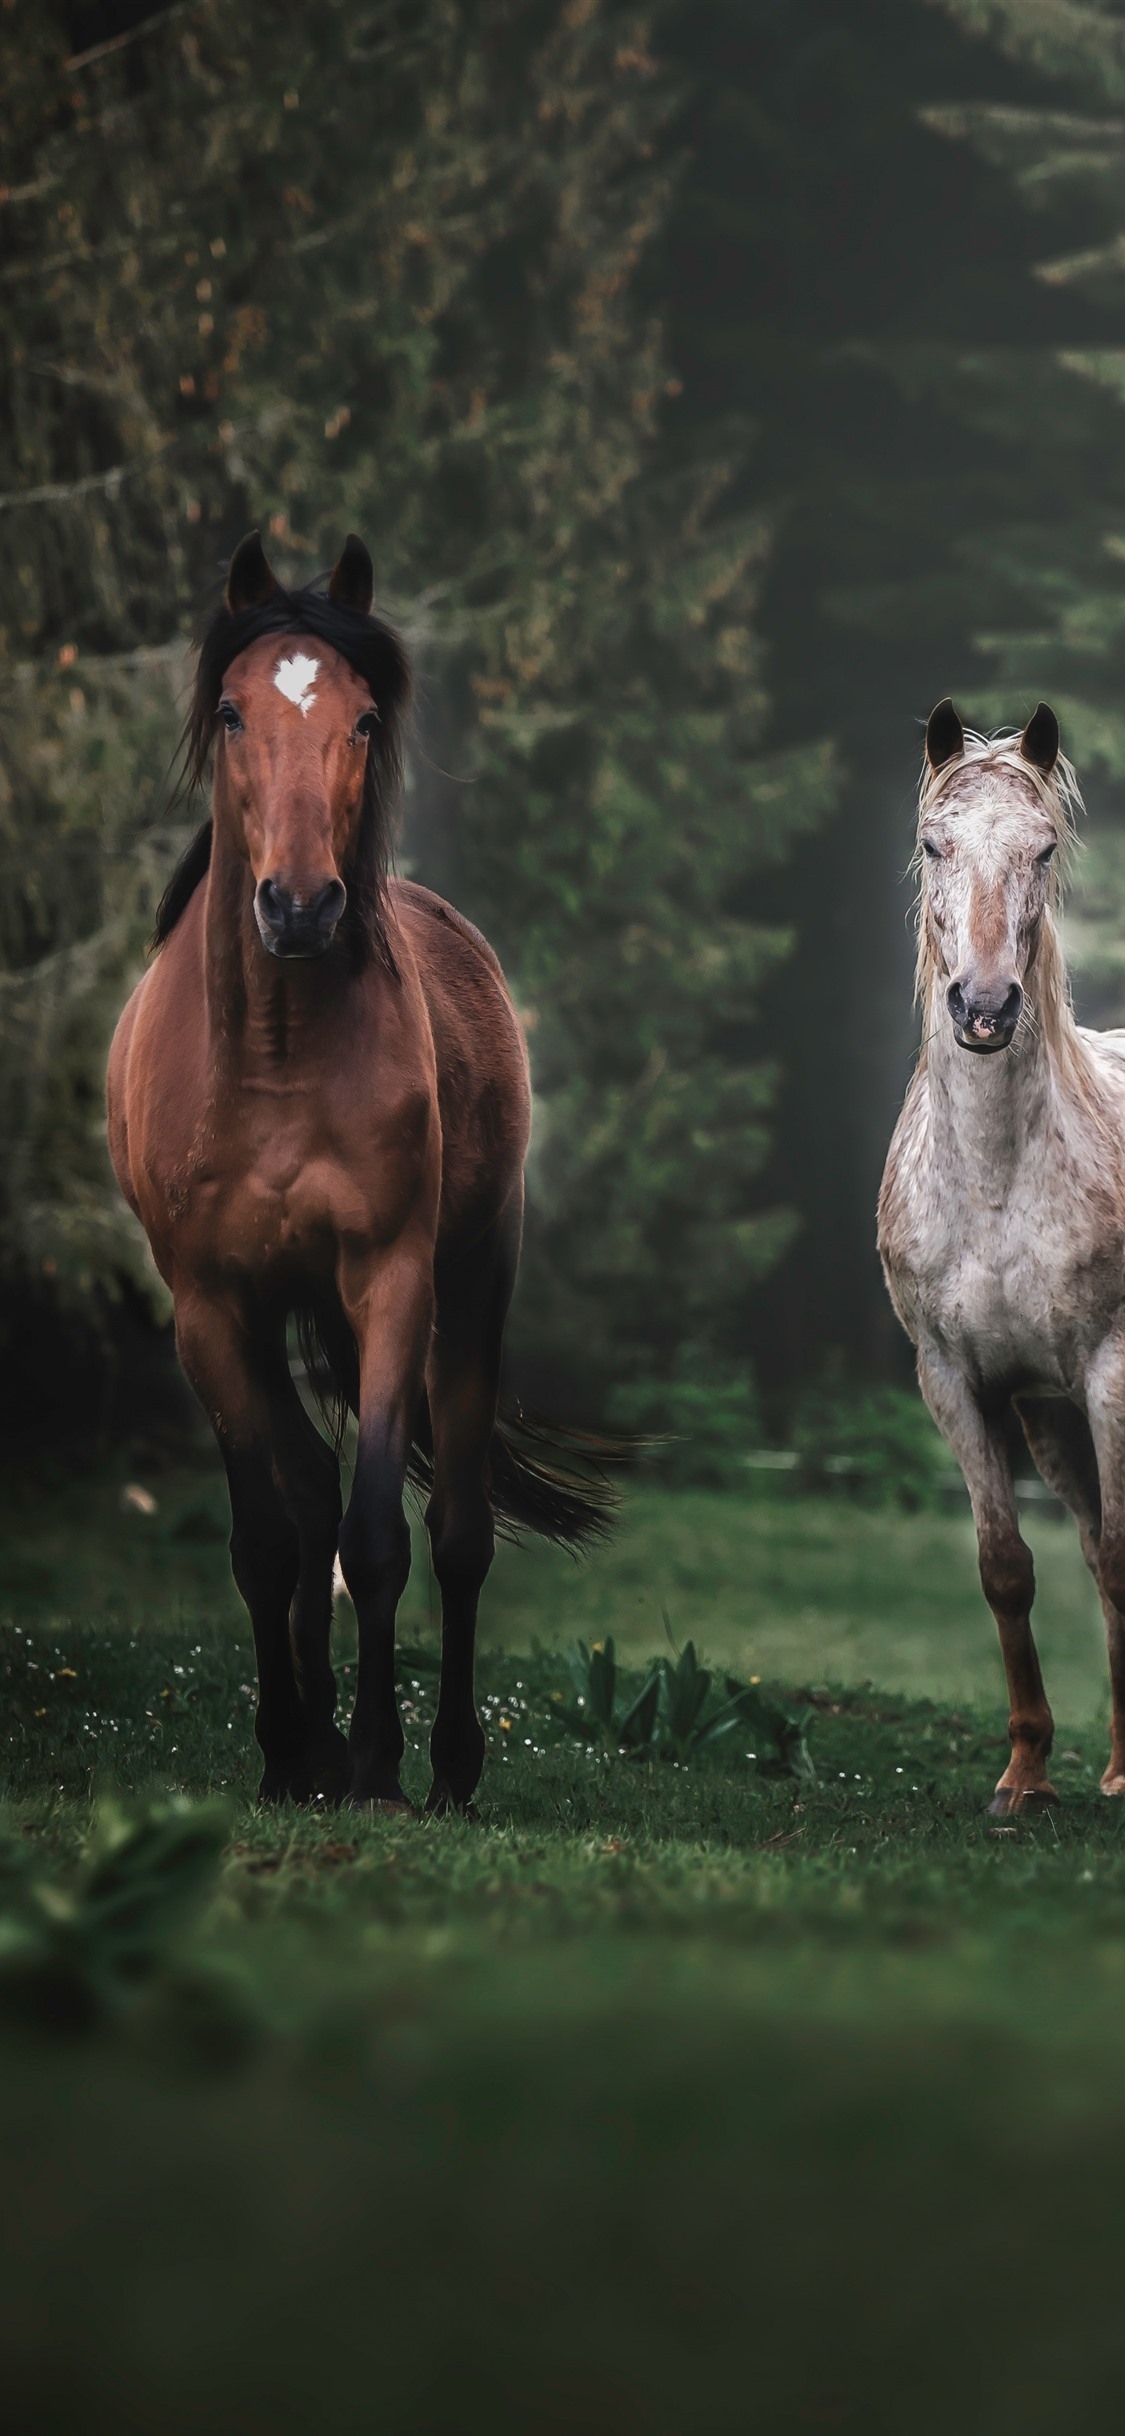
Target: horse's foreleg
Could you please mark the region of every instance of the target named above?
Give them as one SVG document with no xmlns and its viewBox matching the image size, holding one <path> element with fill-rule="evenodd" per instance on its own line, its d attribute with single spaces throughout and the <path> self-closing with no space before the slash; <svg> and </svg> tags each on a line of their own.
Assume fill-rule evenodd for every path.
<svg viewBox="0 0 1125 2436">
<path fill-rule="evenodd" d="M 274 1474 L 298 1537 L 299 1568 L 288 1615 L 289 1648 L 301 1715 L 302 1739 L 290 1765 L 288 1791 L 294 1800 L 339 1799 L 347 1789 L 350 1771 L 347 1745 L 335 1722 L 337 1689 L 331 1664 L 332 1580 L 341 1515 L 339 1462 L 302 1406 L 290 1375 L 283 1338 L 279 1337 L 273 1351 L 269 1384 Z"/>
<path fill-rule="evenodd" d="M 1009 1692 L 1011 1759 L 997 1785 L 991 1809 L 1000 1814 L 1038 1801 L 1058 1799 L 1046 1770 L 1054 1733 L 1030 1622 L 1035 1586 L 1032 1557 L 1019 1532 L 1014 1487 L 1001 1415 L 984 1412 L 960 1372 L 941 1355 L 927 1351 L 919 1356 L 919 1379 L 926 1402 L 960 1464 L 969 1491 L 977 1531 L 981 1585 L 997 1625 Z"/>
<path fill-rule="evenodd" d="M 403 1507 L 403 1486 L 411 1436 L 418 1409 L 431 1326 L 433 1299 L 431 1257 L 426 1245 L 414 1256 L 400 1248 L 368 1277 L 341 1276 L 341 1298 L 360 1353 L 359 1433 L 352 1491 L 339 1536 L 341 1568 L 356 1611 L 358 1635 L 356 1694 L 349 1735 L 351 1801 L 406 1806 L 400 1778 L 404 1740 L 395 1691 L 395 1617 L 410 1568 L 410 1535 Z"/>
<path fill-rule="evenodd" d="M 480 1255 L 439 1277 L 437 1323 L 427 1376 L 434 1449 L 434 1491 L 425 1516 L 442 1603 L 442 1652 L 439 1703 L 430 1742 L 432 1781 L 427 1808 L 466 1810 L 482 1773 L 485 1745 L 474 1699 L 475 1641 L 479 1596 L 494 1558 L 495 1532 L 488 1483 L 489 1453 L 498 1410 L 503 1331 L 518 1258 L 518 1220 Z"/>
<path fill-rule="evenodd" d="M 1111 1597 L 1103 1588 L 1102 1601 L 1106 1624 L 1112 1701 L 1111 1756 L 1100 1783 L 1100 1789 L 1105 1795 L 1125 1797 L 1125 1580 L 1119 1574 L 1114 1577 L 1114 1589 Z"/>
<path fill-rule="evenodd" d="M 1101 1506 L 1101 1527 L 1095 1569 L 1105 1617 L 1112 1701 L 1111 1756 L 1100 1785 L 1103 1793 L 1125 1798 L 1125 1345 L 1114 1338 L 1099 1352 L 1087 1375 L 1087 1412 L 1097 1466 Z"/>
<path fill-rule="evenodd" d="M 261 1799 L 277 1801 L 288 1795 L 290 1771 L 303 1738 L 303 1717 L 289 1643 L 289 1609 L 299 1575 L 300 1539 L 273 1478 L 269 1396 L 241 1315 L 227 1304 L 180 1294 L 176 1301 L 176 1336 L 180 1361 L 214 1429 L 227 1474 L 232 1522 L 230 1549 L 234 1580 L 250 1614 L 259 1676 L 256 1735 L 264 1759 Z"/>
</svg>

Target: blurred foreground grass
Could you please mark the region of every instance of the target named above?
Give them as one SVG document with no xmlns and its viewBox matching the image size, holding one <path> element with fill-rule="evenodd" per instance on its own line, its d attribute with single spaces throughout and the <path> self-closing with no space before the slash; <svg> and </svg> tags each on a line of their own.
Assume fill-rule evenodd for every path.
<svg viewBox="0 0 1125 2436">
<path fill-rule="evenodd" d="M 785 2429 L 1033 2431 L 1098 2423 L 1116 2406 L 1121 2360 L 1125 1817 L 1094 1790 L 1104 1758 L 1104 1666 L 1080 1567 L 1062 1525 L 1036 1519 L 1049 1679 L 1060 1716 L 1060 1813 L 999 1831 L 983 1812 L 1002 1748 L 1002 1700 L 964 1525 L 821 1506 L 638 1497 L 617 1545 L 583 1574 L 536 1551 L 506 1552 L 495 1576 L 483 1677 L 491 1750 L 479 1824 L 255 1814 L 248 1648 L 207 1483 L 165 1483 L 157 1516 L 128 1517 L 93 1483 L 56 1515 L 29 1504 L 9 1522 L 15 1572 L 3 1626 L 9 1833 L 57 1909 L 81 1877 L 99 1797 L 168 1789 L 227 1802 L 230 1837 L 194 1929 L 93 2028 L 67 2035 L 14 2013 L 0 2037 L 0 2349 L 11 2424 L 55 2428 L 81 2418 L 122 2431 L 302 2431 L 338 2414 L 358 2427 L 642 2431 Z M 637 1666 L 662 1646 L 661 1607 L 711 1655 L 814 1696 L 815 1786 L 761 1778 L 741 1753 L 682 1769 L 595 1757 L 551 1729 L 564 1642 L 609 1628 Z M 410 1784 L 420 1794 L 433 1692 L 424 1567 L 403 1620 Z"/>
</svg>

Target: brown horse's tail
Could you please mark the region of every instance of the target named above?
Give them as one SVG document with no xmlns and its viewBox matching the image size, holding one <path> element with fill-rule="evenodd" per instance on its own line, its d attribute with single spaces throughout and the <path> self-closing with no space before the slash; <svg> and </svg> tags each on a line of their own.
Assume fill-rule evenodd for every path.
<svg viewBox="0 0 1125 2436">
<path fill-rule="evenodd" d="M 621 1462 L 631 1450 L 624 1442 L 557 1425 L 516 1408 L 498 1418 L 489 1450 L 490 1498 L 499 1535 L 517 1542 L 525 1531 L 543 1537 L 577 1554 L 607 1537 L 619 1502 L 617 1490 L 606 1474 L 606 1465 Z M 428 1492 L 433 1480 L 432 1438 L 428 1405 L 422 1400 L 407 1472 L 415 1486 Z"/>
<path fill-rule="evenodd" d="M 623 1463 L 636 1451 L 634 1442 L 585 1432 L 515 1409 L 498 1418 L 489 1452 L 490 1496 L 499 1535 L 516 1541 L 527 1531 L 578 1553 L 608 1537 L 620 1498 L 606 1468 Z M 358 1412 L 358 1355 L 350 1330 L 325 1314 L 305 1308 L 294 1314 L 305 1379 L 338 1454 L 342 1446 L 349 1412 Z M 425 1496 L 433 1487 L 433 1441 L 428 1402 L 423 1395 L 407 1466 L 408 1481 Z"/>
</svg>

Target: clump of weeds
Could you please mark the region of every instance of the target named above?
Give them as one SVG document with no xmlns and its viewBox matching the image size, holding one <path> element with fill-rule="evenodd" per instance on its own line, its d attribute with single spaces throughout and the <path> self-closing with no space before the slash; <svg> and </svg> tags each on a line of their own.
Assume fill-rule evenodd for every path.
<svg viewBox="0 0 1125 2436">
<path fill-rule="evenodd" d="M 636 1691 L 622 1683 L 612 1637 L 590 1647 L 580 1641 L 569 1650 L 568 1665 L 573 1694 L 570 1702 L 557 1695 L 551 1709 L 557 1727 L 584 1743 L 630 1758 L 687 1763 L 708 1752 L 752 1743 L 747 1755 L 761 1774 L 813 1781 L 815 1772 L 806 1737 L 811 1711 L 794 1712 L 763 1690 L 757 1679 L 745 1684 L 729 1674 L 717 1677 L 700 1660 L 691 1639 L 671 1658 L 658 1658 Z"/>
</svg>

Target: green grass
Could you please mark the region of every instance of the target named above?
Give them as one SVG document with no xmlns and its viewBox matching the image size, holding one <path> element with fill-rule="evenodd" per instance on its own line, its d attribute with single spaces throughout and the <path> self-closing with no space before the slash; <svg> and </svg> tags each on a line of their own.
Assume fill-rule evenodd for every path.
<svg viewBox="0 0 1125 2436">
<path fill-rule="evenodd" d="M 541 1543 L 499 1550 L 481 1613 L 483 1647 L 519 1649 L 607 1637 L 639 1663 L 664 1645 L 663 1609 L 680 1640 L 693 1636 L 716 1662 L 784 1679 L 856 1684 L 871 1681 L 903 1693 L 993 1706 L 1002 1722 L 1004 1689 L 995 1632 L 979 1591 L 974 1531 L 968 1514 L 910 1516 L 824 1500 L 648 1491 L 631 1496 L 612 1542 L 581 1568 Z M 21 1502 L 4 1516 L 4 1587 L 0 1608 L 81 1629 L 102 1617 L 158 1640 L 170 1626 L 190 1632 L 193 1618 L 229 1623 L 232 1637 L 242 1633 L 243 1612 L 229 1580 L 223 1484 L 203 1472 L 157 1481 L 159 1512 L 153 1519 L 119 1513 L 115 1483 L 60 1481 L 56 1497 Z M 1034 1507 L 1021 1518 L 1038 1567 L 1036 1631 L 1056 1715 L 1067 1724 L 1107 1713 L 1104 1636 L 1098 1603 L 1070 1523 Z M 402 1634 L 413 1641 L 433 1636 L 438 1611 L 421 1533 L 400 1614 Z"/>
<path fill-rule="evenodd" d="M 123 1517 L 104 1482 L 8 1516 L 13 1583 L 1 1632 L 10 1828 L 52 1888 L 74 1885 L 99 1800 L 170 1789 L 227 1803 L 230 1837 L 211 1900 L 173 1955 L 80 2037 L 12 2019 L 0 2055 L 0 2346 L 12 2424 L 54 2428 L 81 2416 L 122 2431 L 304 2430 L 336 2417 L 365 2429 L 684 2430 L 1052 2431 L 1102 2423 L 1118 2404 L 1125 2142 L 1125 1815 L 1095 1792 L 1105 1753 L 1105 1665 L 1083 1571 L 1062 1524 L 1035 1517 L 1045 1661 L 1058 1715 L 1060 1813 L 998 1830 L 983 1808 L 1003 1757 L 1003 1696 L 964 1522 L 870 1514 L 843 1505 L 638 1496 L 614 1547 L 582 1573 L 541 1551 L 505 1552 L 490 1586 L 482 1682 L 491 1751 L 478 1824 L 255 1813 L 248 1640 L 228 1583 L 212 1483 L 169 1480 L 154 1518 Z M 680 1769 L 593 1756 L 551 1726 L 566 1642 L 610 1632 L 636 1672 L 663 1644 L 662 1607 L 713 1658 L 812 1698 L 816 1786 L 760 1778 L 743 1755 Z M 423 1791 L 432 1670 L 406 1660 L 410 1789 Z M 408 1644 L 430 1641 L 427 1575 L 419 1562 L 402 1620 Z M 344 1611 L 339 1672 L 355 1662 Z"/>
</svg>

